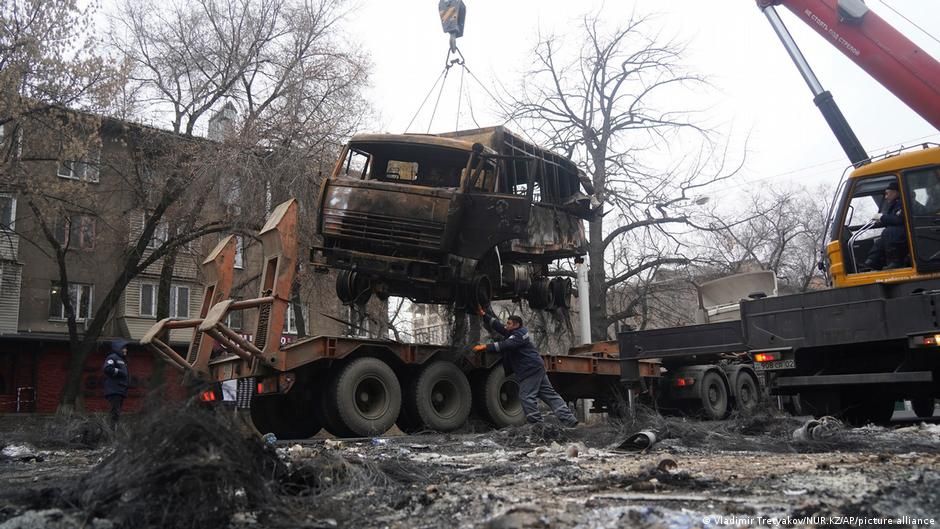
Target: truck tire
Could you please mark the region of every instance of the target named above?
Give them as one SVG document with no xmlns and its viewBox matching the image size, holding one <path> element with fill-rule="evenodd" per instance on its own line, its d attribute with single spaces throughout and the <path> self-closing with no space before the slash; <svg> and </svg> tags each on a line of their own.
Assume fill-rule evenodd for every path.
<svg viewBox="0 0 940 529">
<path fill-rule="evenodd" d="M 317 417 L 326 431 L 332 435 L 339 438 L 354 437 L 357 435 L 346 426 L 339 417 L 335 395 L 335 390 L 333 390 L 333 382 L 331 381 L 324 386 L 317 401 L 313 407 Z"/>
<path fill-rule="evenodd" d="M 518 395 L 518 386 L 515 377 L 507 377 L 501 364 L 496 364 L 482 379 L 474 398 L 479 402 L 485 419 L 498 428 L 521 425 L 525 423 L 525 416 Z"/>
<path fill-rule="evenodd" d="M 736 407 L 739 411 L 746 412 L 754 410 L 761 400 L 761 396 L 759 383 L 755 376 L 747 370 L 742 369 L 738 373 L 735 380 L 735 389 L 734 394 Z"/>
<path fill-rule="evenodd" d="M 702 377 L 699 383 L 699 396 L 701 411 L 705 418 L 713 420 L 719 420 L 725 418 L 729 411 L 729 400 L 728 389 L 722 376 L 714 371 L 707 371 Z"/>
<path fill-rule="evenodd" d="M 418 375 L 408 385 L 399 419 L 399 425 L 404 422 L 407 427 L 410 423 L 413 427 L 424 428 L 441 432 L 451 432 L 464 425 L 470 412 L 472 401 L 472 395 L 470 385 L 465 375 L 454 363 L 446 361 L 434 361 L 425 366 Z M 405 421 L 400 421 L 402 416 L 406 417 Z"/>
<path fill-rule="evenodd" d="M 911 399 L 911 403 L 912 409 L 918 418 L 931 418 L 934 416 L 935 406 L 935 398 L 918 398 L 916 399 Z"/>
<path fill-rule="evenodd" d="M 396 422 L 401 406 L 401 389 L 393 370 L 384 362 L 376 358 L 367 357 L 354 360 L 342 368 L 330 388 L 328 402 L 335 410 L 341 424 L 355 435 L 362 436 L 372 436 L 384 433 Z"/>
<path fill-rule="evenodd" d="M 297 398 L 293 398 L 289 395 L 252 396 L 250 407 L 250 414 L 253 425 L 261 434 L 272 433 L 279 439 L 304 439 L 316 435 L 321 429 L 320 423 L 310 408 L 309 403 Z"/>
</svg>

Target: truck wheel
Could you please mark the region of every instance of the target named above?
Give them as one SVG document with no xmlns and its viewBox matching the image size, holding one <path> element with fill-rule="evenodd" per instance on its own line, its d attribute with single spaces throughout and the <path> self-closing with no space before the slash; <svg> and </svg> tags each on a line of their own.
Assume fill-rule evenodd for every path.
<svg viewBox="0 0 940 529">
<path fill-rule="evenodd" d="M 713 371 L 709 371 L 705 373 L 700 382 L 699 391 L 699 396 L 702 414 L 707 418 L 713 420 L 719 420 L 725 418 L 729 410 L 728 403 L 728 390 L 722 377 L 717 373 Z"/>
<path fill-rule="evenodd" d="M 935 406 L 935 399 L 931 398 L 919 398 L 911 400 L 912 409 L 918 418 L 931 418 L 934 416 Z"/>
<path fill-rule="evenodd" d="M 549 308 L 554 303 L 553 291 L 549 280 L 543 277 L 534 279 L 531 284 L 526 294 L 526 299 L 533 310 L 540 310 Z"/>
<path fill-rule="evenodd" d="M 745 412 L 750 411 L 756 408 L 760 401 L 761 397 L 758 380 L 752 374 L 745 370 L 740 370 L 736 378 L 734 395 L 737 409 Z"/>
<path fill-rule="evenodd" d="M 342 270 L 337 273 L 336 280 L 336 293 L 341 302 L 349 304 L 365 305 L 371 297 L 372 293 L 372 288 L 370 279 L 363 274 L 347 270 Z"/>
<path fill-rule="evenodd" d="M 358 358 L 342 368 L 330 389 L 329 399 L 333 404 L 341 423 L 357 436 L 369 436 L 382 434 L 394 424 L 399 414 L 401 403 L 401 390 L 397 378 L 391 368 L 384 362 L 376 358 Z"/>
<path fill-rule="evenodd" d="M 481 390 L 478 395 L 487 419 L 498 428 L 521 425 L 525 423 L 525 417 L 518 394 L 518 386 L 515 377 L 507 377 L 502 365 L 498 364 L 489 371 L 484 381 Z"/>
<path fill-rule="evenodd" d="M 345 425 L 340 418 L 338 412 L 333 382 L 329 382 L 324 387 L 314 406 L 314 410 L 324 429 L 337 438 L 354 437 L 357 435 Z"/>
<path fill-rule="evenodd" d="M 416 421 L 417 425 L 441 432 L 455 431 L 465 423 L 470 412 L 472 396 L 469 382 L 461 370 L 453 362 L 435 361 L 426 366 L 408 387 L 402 408 L 402 415 L 407 416 L 409 421 Z"/>
<path fill-rule="evenodd" d="M 273 433 L 278 439 L 302 439 L 311 437 L 317 434 L 321 428 L 320 423 L 315 416 L 307 402 L 298 398 L 293 398 L 289 395 L 271 395 L 269 396 L 256 396 L 252 398 L 250 406 L 250 415 L 253 424 L 260 434 Z"/>
<path fill-rule="evenodd" d="M 555 277 L 550 282 L 550 287 L 552 291 L 553 302 L 556 307 L 563 308 L 571 308 L 571 303 L 573 290 L 571 278 L 567 278 Z"/>
</svg>

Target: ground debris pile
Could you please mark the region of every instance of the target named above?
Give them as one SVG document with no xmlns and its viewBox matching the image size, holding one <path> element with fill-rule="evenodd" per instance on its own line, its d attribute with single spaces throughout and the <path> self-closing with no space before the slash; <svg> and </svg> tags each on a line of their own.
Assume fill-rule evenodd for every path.
<svg viewBox="0 0 940 529">
<path fill-rule="evenodd" d="M 827 429 L 826 435 L 817 437 L 795 436 L 794 432 L 805 426 L 806 419 L 789 416 L 765 403 L 762 407 L 746 412 L 735 412 L 727 419 L 720 421 L 704 421 L 691 417 L 662 415 L 649 408 L 638 406 L 631 420 L 624 421 L 620 426 L 622 440 L 639 431 L 649 431 L 655 433 L 659 448 L 693 448 L 707 450 L 738 451 L 753 451 L 783 453 L 798 452 L 818 452 L 836 449 L 851 449 L 863 447 L 862 441 L 849 435 L 850 430 L 838 424 Z"/>
<path fill-rule="evenodd" d="M 270 483 L 285 470 L 276 454 L 255 437 L 238 429 L 231 416 L 193 408 L 158 411 L 145 416 L 129 428 L 129 434 L 118 441 L 115 452 L 92 469 L 67 496 L 90 515 L 109 519 L 121 527 L 225 527 L 236 512 L 249 511 L 263 507 L 270 508 L 277 500 Z"/>
<path fill-rule="evenodd" d="M 14 444 L 29 444 L 41 449 L 95 449 L 112 441 L 113 435 L 106 418 L 100 415 L 91 415 L 75 413 L 60 413 L 45 417 L 30 417 L 23 421 L 19 421 L 18 426 L 9 431 L 3 432 L 3 439 L 5 443 Z"/>
<path fill-rule="evenodd" d="M 940 471 L 932 469 L 922 469 L 915 471 L 904 480 L 883 486 L 863 495 L 860 499 L 839 504 L 812 502 L 795 511 L 794 516 L 825 516 L 831 519 L 838 517 L 854 517 L 865 522 L 858 525 L 874 527 L 889 525 L 886 520 L 892 519 L 891 525 L 917 526 L 934 525 L 940 512 Z M 824 523 L 821 527 L 836 527 L 836 523 Z"/>
</svg>

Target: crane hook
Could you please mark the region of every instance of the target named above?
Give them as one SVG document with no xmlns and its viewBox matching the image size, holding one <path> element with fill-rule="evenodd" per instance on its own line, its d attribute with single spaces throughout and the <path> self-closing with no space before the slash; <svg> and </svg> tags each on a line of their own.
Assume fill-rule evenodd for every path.
<svg viewBox="0 0 940 529">
<path fill-rule="evenodd" d="M 457 51 L 456 39 L 463 35 L 466 15 L 466 7 L 463 0 L 439 0 L 439 13 L 443 31 L 450 34 L 450 54 Z"/>
</svg>

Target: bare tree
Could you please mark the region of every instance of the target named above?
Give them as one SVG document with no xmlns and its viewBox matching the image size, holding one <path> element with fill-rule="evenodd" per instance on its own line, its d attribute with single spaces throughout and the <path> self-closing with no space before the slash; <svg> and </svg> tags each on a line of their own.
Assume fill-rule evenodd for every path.
<svg viewBox="0 0 940 529">
<path fill-rule="evenodd" d="M 628 267 L 611 270 L 604 264 L 616 242 L 630 234 L 643 232 L 669 234 L 672 228 L 692 226 L 700 191 L 710 184 L 733 175 L 739 167 L 725 168 L 726 153 L 710 141 L 709 131 L 691 120 L 692 110 L 677 108 L 677 101 L 682 99 L 684 87 L 701 87 L 703 78 L 684 71 L 680 62 L 682 50 L 680 45 L 646 33 L 650 19 L 635 15 L 623 25 L 608 31 L 602 27 L 600 13 L 583 18 L 577 53 L 569 53 L 562 38 L 551 36 L 541 39 L 535 50 L 535 68 L 527 72 L 515 95 L 507 96 L 511 119 L 531 124 L 532 134 L 545 140 L 550 146 L 575 158 L 588 174 L 608 216 L 601 215 L 589 223 L 590 297 L 592 340 L 607 339 L 609 326 L 622 314 L 608 315 L 607 291 L 639 275 L 654 272 L 661 266 L 686 264 L 687 258 L 672 252 L 654 252 L 660 256 L 620 263 Z M 701 146 L 697 155 L 675 158 L 662 150 L 670 142 L 688 144 L 689 137 Z"/>
<path fill-rule="evenodd" d="M 783 288 L 793 292 L 806 292 L 822 276 L 816 264 L 822 259 L 820 253 L 825 237 L 824 232 L 831 191 L 823 186 L 812 191 L 800 186 L 788 187 L 767 186 L 749 194 L 743 202 L 747 205 L 742 214 L 746 219 L 742 222 L 728 225 L 717 218 L 713 220 L 713 226 L 721 228 L 709 234 L 702 257 L 712 266 L 726 273 L 738 273 L 748 266 L 774 271 L 779 280 L 785 281 Z"/>
<path fill-rule="evenodd" d="M 301 199 L 301 217 L 309 218 L 320 179 L 334 157 L 341 140 L 356 128 L 367 110 L 360 92 L 368 73 L 368 62 L 359 51 L 343 40 L 338 28 L 344 14 L 342 0 L 254 0 L 199 0 L 188 4 L 125 0 L 115 21 L 112 44 L 131 67 L 130 77 L 137 115 L 169 116 L 172 131 L 192 135 L 224 101 L 233 111 L 231 118 L 223 121 L 219 132 L 232 159 L 239 159 L 241 169 L 223 182 L 225 201 L 238 205 L 238 217 L 260 218 L 271 205 L 292 196 Z M 313 244 L 313 223 L 305 223 L 300 233 L 301 245 Z M 294 304 L 297 325 L 305 327 L 299 304 Z M 172 259 L 165 260 L 163 278 L 172 275 Z M 169 285 L 161 280 L 161 300 L 167 297 Z M 295 302 L 304 297 L 305 290 L 294 288 Z M 308 272 L 300 269 L 299 279 Z"/>
</svg>

